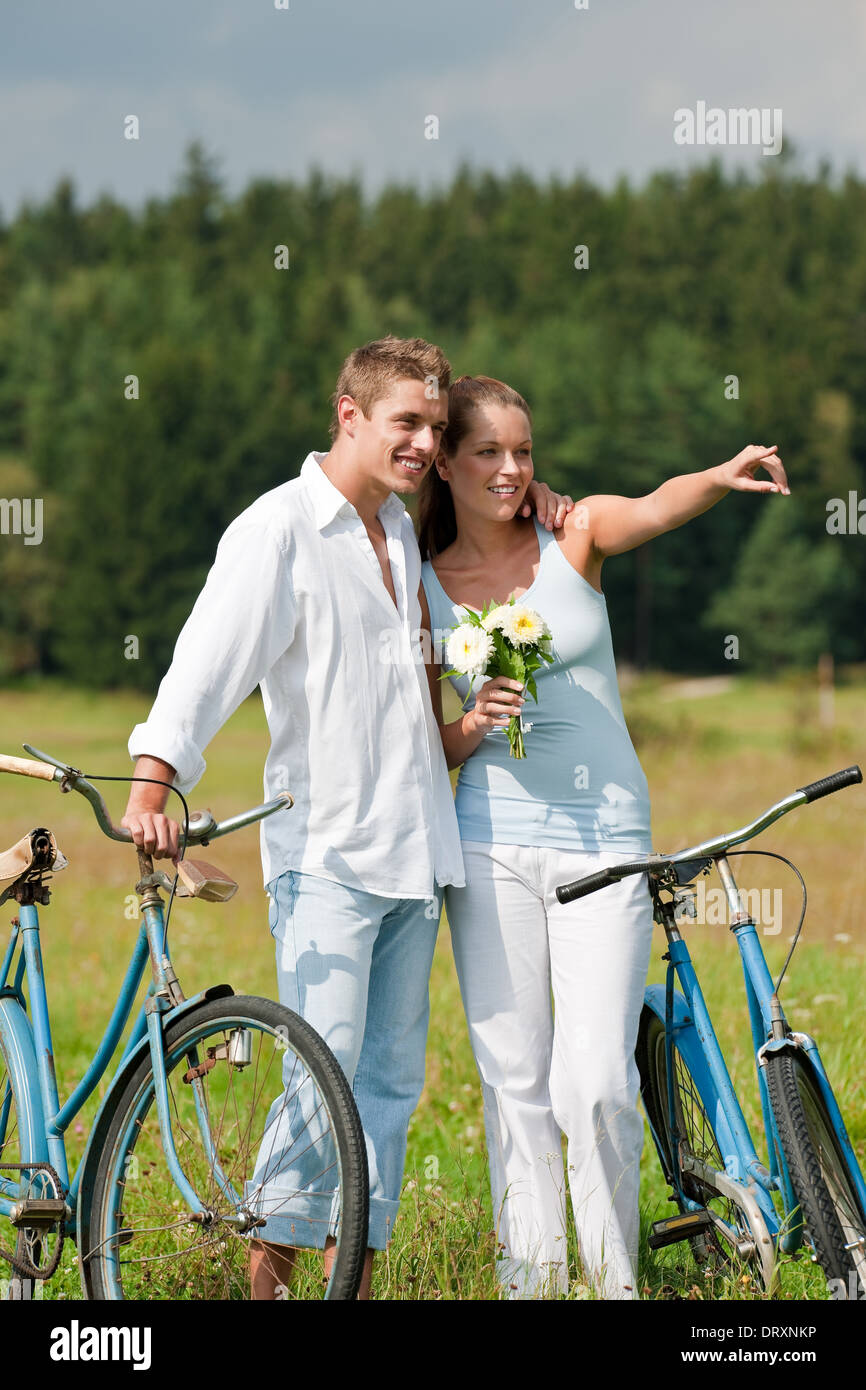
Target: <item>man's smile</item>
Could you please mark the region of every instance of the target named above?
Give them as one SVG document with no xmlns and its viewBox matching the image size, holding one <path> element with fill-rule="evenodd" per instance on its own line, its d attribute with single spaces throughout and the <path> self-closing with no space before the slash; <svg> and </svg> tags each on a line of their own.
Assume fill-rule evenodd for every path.
<svg viewBox="0 0 866 1390">
<path fill-rule="evenodd" d="M 429 461 L 405 454 L 394 454 L 394 461 L 409 473 L 413 475 L 417 475 L 424 471 Z"/>
</svg>

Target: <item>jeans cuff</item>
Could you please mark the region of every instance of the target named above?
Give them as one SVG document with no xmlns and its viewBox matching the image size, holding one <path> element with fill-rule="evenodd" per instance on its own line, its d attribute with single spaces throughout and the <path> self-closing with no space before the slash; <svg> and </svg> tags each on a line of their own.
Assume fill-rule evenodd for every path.
<svg viewBox="0 0 866 1390">
<path fill-rule="evenodd" d="M 298 1248 L 323 1249 L 327 1235 L 336 1235 L 335 1194 L 289 1193 L 275 1201 L 278 1193 L 270 1186 L 267 1191 L 273 1205 L 278 1207 L 254 1233 L 255 1239 Z M 390 1241 L 399 1208 L 399 1200 L 372 1198 L 369 1207 L 368 1247 L 383 1251 Z M 268 1204 L 259 1202 L 255 1208 L 259 1210 Z"/>
<path fill-rule="evenodd" d="M 278 1189 L 269 1185 L 251 1206 L 255 1214 L 265 1215 L 268 1207 L 272 1208 L 263 1225 L 256 1227 L 253 1233 L 255 1239 L 298 1248 L 323 1249 L 328 1235 L 336 1232 L 336 1221 L 334 1217 L 335 1195 L 330 1193 L 318 1193 L 286 1192 L 283 1196 Z"/>
<path fill-rule="evenodd" d="M 385 1250 L 391 1238 L 399 1209 L 399 1201 L 380 1198 L 371 1198 L 369 1209 L 369 1223 L 368 1246 L 376 1250 Z"/>
</svg>

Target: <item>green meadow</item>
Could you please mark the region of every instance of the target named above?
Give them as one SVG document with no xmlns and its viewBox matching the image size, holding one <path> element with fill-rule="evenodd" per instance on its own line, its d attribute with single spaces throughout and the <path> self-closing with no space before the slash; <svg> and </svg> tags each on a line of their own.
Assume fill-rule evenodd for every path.
<svg viewBox="0 0 866 1390">
<path fill-rule="evenodd" d="M 798 786 L 863 759 L 866 670 L 840 671 L 831 722 L 821 720 L 815 684 L 803 675 L 771 683 L 742 676 L 691 683 L 654 675 L 622 681 L 627 720 L 652 789 L 654 846 L 669 852 L 744 823 Z M 489 1204 L 479 1086 L 465 1028 L 446 924 L 443 919 L 431 985 L 431 1018 L 426 1087 L 411 1125 L 401 1219 L 388 1254 L 377 1263 L 373 1295 L 383 1300 L 499 1298 L 495 1269 L 498 1251 Z M 861 1163 L 866 1159 L 866 1032 L 864 894 L 866 890 L 865 789 L 858 786 L 793 812 L 750 845 L 790 857 L 804 875 L 810 897 L 802 936 L 781 989 L 793 1025 L 816 1036 Z M 8 846 L 37 824 L 52 828 L 70 866 L 53 881 L 52 902 L 41 910 L 42 938 L 61 1098 L 70 1093 L 103 1031 L 137 927 L 129 908 L 138 869 L 133 852 L 102 837 L 86 803 L 46 783 L 8 776 L 0 778 L 0 847 Z M 229 905 L 177 901 L 173 909 L 170 935 L 174 965 L 187 994 L 226 980 L 240 993 L 273 995 L 275 976 L 256 831 L 253 827 L 214 844 L 209 856 L 242 885 Z M 19 755 L 26 741 L 91 775 L 122 776 L 132 771 L 125 747 L 132 726 L 147 715 L 149 699 L 132 693 L 99 694 L 37 681 L 27 688 L 0 694 L 0 751 Z M 688 939 L 730 1070 L 753 1132 L 760 1131 L 760 1112 L 739 961 L 730 932 L 707 911 L 707 922 L 688 928 Z M 208 747 L 208 772 L 193 793 L 191 809 L 208 806 L 219 819 L 260 802 L 267 732 L 258 695 L 251 697 Z M 682 1245 L 653 1254 L 642 1245 L 640 1295 L 647 1299 L 756 1299 L 764 1296 L 744 1269 L 706 1275 Z M 762 940 L 774 975 L 784 962 L 800 912 L 800 888 L 792 871 L 778 861 L 751 857 L 732 861 L 741 887 L 763 893 Z M 828 1297 L 822 1274 L 803 1256 L 781 1262 L 781 1299 Z M 641 1203 L 645 1224 L 673 1211 L 649 1136 L 643 1156 Z M 74 1298 L 79 1295 L 74 1246 L 69 1242 L 47 1297 Z M 99 1099 L 94 1095 L 68 1136 L 72 1161 L 80 1154 Z M 572 1233 L 570 1298 L 588 1298 Z M 124 813 L 126 788 L 109 782 L 101 788 L 116 820 Z M 650 979 L 663 979 L 663 935 L 657 930 Z M 0 907 L 3 938 L 16 904 Z"/>
</svg>

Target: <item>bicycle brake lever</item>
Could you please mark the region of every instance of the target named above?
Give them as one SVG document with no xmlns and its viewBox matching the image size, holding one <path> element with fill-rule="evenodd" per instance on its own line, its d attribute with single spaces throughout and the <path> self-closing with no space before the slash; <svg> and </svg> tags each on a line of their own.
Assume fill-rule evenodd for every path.
<svg viewBox="0 0 866 1390">
<path fill-rule="evenodd" d="M 709 871 L 713 861 L 710 857 L 701 857 L 669 865 L 669 871 L 674 883 L 679 886 L 684 886 L 689 884 L 700 875 Z"/>
</svg>

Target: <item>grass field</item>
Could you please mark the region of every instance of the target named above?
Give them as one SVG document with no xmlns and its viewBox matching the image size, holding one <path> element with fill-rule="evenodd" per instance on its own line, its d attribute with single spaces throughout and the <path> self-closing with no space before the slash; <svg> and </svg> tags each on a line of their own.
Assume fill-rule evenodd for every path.
<svg viewBox="0 0 866 1390">
<path fill-rule="evenodd" d="M 816 696 L 804 678 L 770 685 L 737 677 L 722 687 L 682 685 L 655 675 L 626 685 L 626 715 L 652 790 L 654 846 L 671 851 L 742 823 L 794 788 L 863 758 L 866 673 L 856 670 L 838 683 L 833 729 L 819 729 Z M 451 959 L 447 924 L 443 922 L 434 966 L 427 1085 L 412 1122 L 401 1219 L 387 1257 L 378 1262 L 374 1296 L 395 1300 L 497 1298 L 496 1247 L 487 1193 L 480 1097 Z M 791 857 L 805 876 L 810 898 L 803 935 L 782 989 L 792 1024 L 816 1035 L 861 1162 L 866 1154 L 866 1037 L 863 1026 L 866 941 L 861 904 L 866 886 L 865 789 L 858 787 L 794 812 L 760 838 L 759 846 Z M 130 851 L 103 838 L 82 798 L 62 796 L 50 785 L 7 776 L 0 781 L 0 848 L 10 844 L 35 825 L 49 825 L 70 862 L 40 918 L 61 1097 L 75 1085 L 100 1035 L 134 939 L 135 923 L 126 915 L 138 867 Z M 187 994 L 225 979 L 239 992 L 273 994 L 275 978 L 256 832 L 252 828 L 218 843 L 211 856 L 241 883 L 241 891 L 229 906 L 178 902 L 172 914 L 172 957 Z M 92 695 L 50 684 L 36 684 L 25 691 L 0 693 L 0 751 L 18 754 L 24 740 L 92 774 L 123 775 L 132 769 L 124 748 L 132 726 L 147 715 L 149 700 L 127 694 Z M 750 1124 L 760 1120 L 738 955 L 724 925 L 695 925 L 688 937 L 720 1039 Z M 222 817 L 259 802 L 267 732 L 260 703 L 253 696 L 208 748 L 208 770 L 192 799 Z M 679 1245 L 653 1256 L 643 1248 L 640 1294 L 647 1299 L 760 1298 L 748 1276 L 738 1270 L 709 1281 Z M 800 890 L 791 871 L 777 861 L 746 859 L 734 863 L 741 887 L 763 890 L 771 907 L 763 938 L 771 970 L 779 970 L 799 914 Z M 646 1223 L 672 1211 L 650 1141 L 644 1150 L 641 1202 Z M 781 1267 L 782 1298 L 827 1298 L 823 1277 L 807 1261 L 788 1261 Z M 68 1244 L 48 1297 L 78 1297 L 74 1246 Z M 98 1101 L 93 1097 L 68 1137 L 73 1160 L 80 1153 Z M 102 789 L 116 819 L 124 812 L 126 790 L 107 783 Z M 572 1248 L 572 1298 L 589 1297 Z M 659 932 L 650 977 L 663 979 Z M 0 908 L 0 926 L 14 915 L 14 903 Z"/>
</svg>

